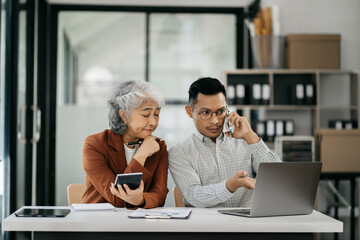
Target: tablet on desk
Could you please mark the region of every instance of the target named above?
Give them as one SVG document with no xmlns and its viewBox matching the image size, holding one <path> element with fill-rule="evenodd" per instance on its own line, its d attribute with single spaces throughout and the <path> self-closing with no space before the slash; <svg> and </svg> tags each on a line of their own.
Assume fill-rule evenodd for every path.
<svg viewBox="0 0 360 240">
<path fill-rule="evenodd" d="M 121 184 L 119 185 L 127 184 L 131 190 L 133 190 L 139 187 L 142 177 L 142 172 L 137 172 L 139 173 L 131 173 L 117 174 L 115 181 L 115 186 L 117 189 L 117 185 Z"/>
<path fill-rule="evenodd" d="M 60 217 L 64 217 L 68 214 L 69 214 L 71 210 L 69 209 L 44 209 L 28 208 L 24 208 L 17 212 L 15 212 L 15 216 L 20 217 L 55 217 L 53 218 Z"/>
</svg>

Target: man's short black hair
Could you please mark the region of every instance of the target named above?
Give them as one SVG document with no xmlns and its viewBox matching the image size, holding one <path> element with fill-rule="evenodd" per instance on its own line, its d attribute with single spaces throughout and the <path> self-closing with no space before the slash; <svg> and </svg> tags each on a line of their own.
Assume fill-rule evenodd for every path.
<svg viewBox="0 0 360 240">
<path fill-rule="evenodd" d="M 214 95 L 219 93 L 222 92 L 226 99 L 226 91 L 224 85 L 217 79 L 209 77 L 203 77 L 205 78 L 200 78 L 191 84 L 191 85 L 188 92 L 189 94 L 189 105 L 192 106 L 196 104 L 197 98 L 198 93 L 201 93 L 205 95 Z"/>
</svg>

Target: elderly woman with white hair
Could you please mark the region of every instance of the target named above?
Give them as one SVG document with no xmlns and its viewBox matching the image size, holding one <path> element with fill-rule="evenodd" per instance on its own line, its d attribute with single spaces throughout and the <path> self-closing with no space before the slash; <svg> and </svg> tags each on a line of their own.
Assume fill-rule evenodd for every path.
<svg viewBox="0 0 360 240">
<path fill-rule="evenodd" d="M 82 198 L 82 203 L 95 203 L 108 202 L 117 207 L 138 208 L 150 208 L 159 207 L 164 205 L 167 193 L 168 159 L 168 154 L 165 142 L 152 135 L 158 125 L 160 110 L 164 103 L 163 98 L 158 91 L 145 82 L 141 81 L 127 81 L 120 84 L 114 91 L 108 103 L 110 109 L 108 115 L 110 129 L 87 137 L 84 144 L 83 153 L 83 165 L 86 175 L 85 180 L 86 190 Z M 115 188 L 114 183 L 117 174 L 124 173 L 133 173 L 136 172 L 143 172 L 142 180 L 138 189 L 132 190 L 126 185 Z M 139 141 L 140 139 L 142 144 L 130 145 L 126 143 Z"/>
</svg>

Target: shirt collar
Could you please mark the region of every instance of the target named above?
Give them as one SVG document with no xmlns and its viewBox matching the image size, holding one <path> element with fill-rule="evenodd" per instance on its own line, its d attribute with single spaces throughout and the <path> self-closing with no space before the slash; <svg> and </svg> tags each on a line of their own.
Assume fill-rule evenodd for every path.
<svg viewBox="0 0 360 240">
<path fill-rule="evenodd" d="M 196 131 L 194 134 L 200 141 L 205 142 L 212 142 L 212 141 L 209 137 L 205 136 L 202 134 L 197 130 Z M 218 137 L 217 136 L 216 142 L 219 142 L 224 141 L 228 138 L 226 136 L 222 131 Z"/>
</svg>

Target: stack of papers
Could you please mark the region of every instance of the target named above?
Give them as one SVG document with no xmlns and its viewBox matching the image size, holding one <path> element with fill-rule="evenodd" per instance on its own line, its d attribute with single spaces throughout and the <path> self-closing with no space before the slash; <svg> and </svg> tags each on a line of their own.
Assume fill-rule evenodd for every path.
<svg viewBox="0 0 360 240">
<path fill-rule="evenodd" d="M 133 218 L 176 218 L 183 219 L 187 218 L 190 214 L 191 213 L 191 209 L 142 209 L 141 208 L 132 212 L 128 217 Z"/>
<path fill-rule="evenodd" d="M 93 204 L 73 204 L 71 205 L 74 210 L 77 211 L 115 211 L 115 207 L 112 204 L 108 203 L 95 203 Z"/>
</svg>

